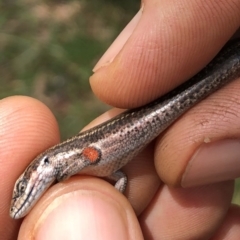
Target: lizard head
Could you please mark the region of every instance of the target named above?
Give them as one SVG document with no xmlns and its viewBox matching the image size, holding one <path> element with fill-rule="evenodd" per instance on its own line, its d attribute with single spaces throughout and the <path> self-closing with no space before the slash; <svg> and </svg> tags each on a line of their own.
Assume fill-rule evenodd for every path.
<svg viewBox="0 0 240 240">
<path fill-rule="evenodd" d="M 27 167 L 25 171 L 18 179 L 15 184 L 12 197 L 10 209 L 10 216 L 15 219 L 21 218 L 25 216 L 31 209 L 35 203 L 40 197 L 55 180 L 56 178 L 56 170 L 51 162 L 51 157 L 47 153 L 43 153 L 36 157 L 34 161 Z"/>
</svg>

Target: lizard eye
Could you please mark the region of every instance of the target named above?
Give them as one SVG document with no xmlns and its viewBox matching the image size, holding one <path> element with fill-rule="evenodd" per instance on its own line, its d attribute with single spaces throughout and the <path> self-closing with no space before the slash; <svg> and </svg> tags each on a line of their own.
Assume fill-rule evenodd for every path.
<svg viewBox="0 0 240 240">
<path fill-rule="evenodd" d="M 19 181 L 19 183 L 17 185 L 17 190 L 20 194 L 21 195 L 25 190 L 27 185 L 25 180 L 23 180 Z"/>
<path fill-rule="evenodd" d="M 43 160 L 44 164 L 47 165 L 50 163 L 49 160 L 49 159 L 46 155 Z"/>
</svg>

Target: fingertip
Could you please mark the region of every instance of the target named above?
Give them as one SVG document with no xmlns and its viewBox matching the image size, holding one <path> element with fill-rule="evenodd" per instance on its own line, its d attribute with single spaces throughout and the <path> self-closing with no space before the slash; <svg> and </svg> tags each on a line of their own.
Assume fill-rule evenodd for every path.
<svg viewBox="0 0 240 240">
<path fill-rule="evenodd" d="M 43 197 L 24 221 L 20 231 L 19 239 L 24 239 L 31 234 L 32 239 L 44 239 L 48 238 L 53 239 L 68 239 L 70 234 L 71 238 L 76 239 L 80 238 L 97 239 L 142 239 L 141 232 L 139 228 L 137 220 L 131 207 L 125 198 L 111 186 L 107 183 L 99 179 L 87 177 L 74 177 L 66 182 L 60 183 L 52 187 Z"/>
<path fill-rule="evenodd" d="M 146 1 L 143 12 L 136 27 L 131 34 L 121 50 L 110 64 L 100 68 L 91 76 L 90 81 L 91 86 L 95 95 L 108 104 L 120 108 L 134 108 L 145 104 L 164 94 L 182 83 L 194 75 L 210 61 L 239 27 L 239 16 L 237 7 L 234 8 L 234 2 L 221 2 L 221 4 L 211 1 L 208 2 L 208 8 L 206 12 L 206 4 L 198 1 L 191 2 L 187 1 L 156 1 Z M 179 12 L 179 8 L 185 10 Z"/>
<path fill-rule="evenodd" d="M 217 229 L 221 227 L 222 222 L 223 222 L 230 205 L 234 188 L 234 182 L 232 181 L 225 182 L 188 189 L 176 188 L 172 188 L 165 185 L 155 196 L 144 213 L 140 217 L 140 222 L 144 236 L 148 239 L 157 239 L 160 230 L 162 239 L 211 239 Z"/>
<path fill-rule="evenodd" d="M 10 236 L 14 236 L 18 230 L 20 222 L 10 218 L 9 214 L 9 210 L 14 183 L 18 177 L 30 161 L 40 152 L 59 141 L 59 132 L 56 120 L 51 112 L 44 104 L 37 100 L 30 97 L 18 96 L 12 96 L 0 100 L 0 166 L 1 164 L 0 175 L 2 180 L 0 186 L 0 192 L 4 193 L 1 198 L 0 217 L 0 221 L 2 224 L 2 229 L 4 229 L 4 233 L 0 235 L 5 239 L 10 239 Z"/>
<path fill-rule="evenodd" d="M 20 152 L 22 147 L 24 144 L 32 147 L 28 149 L 34 149 L 34 150 L 43 148 L 45 146 L 50 145 L 59 141 L 59 131 L 57 122 L 54 116 L 47 106 L 42 103 L 36 99 L 30 97 L 22 96 L 15 96 L 11 97 L 8 97 L 0 101 L 0 108 L 1 116 L 0 114 L 1 123 L 0 134 L 6 137 L 0 140 L 0 145 L 4 147 L 5 149 L 11 147 L 12 150 L 15 146 Z M 11 141 L 11 145 L 7 144 Z"/>
</svg>

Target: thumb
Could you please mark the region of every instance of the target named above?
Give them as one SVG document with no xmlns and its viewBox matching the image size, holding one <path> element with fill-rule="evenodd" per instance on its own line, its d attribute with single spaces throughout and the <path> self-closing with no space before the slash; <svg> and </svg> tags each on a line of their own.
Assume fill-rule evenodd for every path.
<svg viewBox="0 0 240 240">
<path fill-rule="evenodd" d="M 136 217 L 130 205 L 125 197 L 106 182 L 100 179 L 90 177 L 76 176 L 65 182 L 54 185 L 40 200 L 24 220 L 19 233 L 19 239 L 39 239 L 37 240 L 46 239 L 105 239 L 103 240 L 112 239 L 143 239 L 141 231 Z"/>
<path fill-rule="evenodd" d="M 164 0 L 160 1 L 156 0 L 145 0 L 142 7 L 136 15 L 114 42 L 96 65 L 94 69 L 94 73 L 90 80 L 91 85 L 94 92 L 100 99 L 113 106 L 124 108 L 130 108 L 142 105 L 156 98 L 172 89 L 186 80 L 195 74 L 209 62 L 225 43 L 234 33 L 238 29 L 240 18 L 239 12 L 240 8 L 240 1 L 236 0 L 224 1 L 220 1 L 210 0 L 206 1 L 198 0 L 193 1 L 185 0 Z"/>
</svg>

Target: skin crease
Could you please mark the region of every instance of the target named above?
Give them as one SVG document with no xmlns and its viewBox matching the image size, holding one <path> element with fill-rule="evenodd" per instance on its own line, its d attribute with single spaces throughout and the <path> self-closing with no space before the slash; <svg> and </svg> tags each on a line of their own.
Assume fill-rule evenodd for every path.
<svg viewBox="0 0 240 240">
<path fill-rule="evenodd" d="M 55 198 L 72 191 L 88 190 L 97 199 L 105 194 L 113 201 L 108 204 L 112 206 L 111 211 L 119 209 L 122 214 L 122 221 L 127 237 L 121 239 L 142 239 L 141 227 L 144 239 L 172 239 L 230 239 L 238 239 L 239 233 L 239 207 L 231 205 L 231 199 L 233 192 L 233 180 L 189 189 L 173 188 L 167 186 L 179 184 L 182 173 L 192 155 L 201 144 L 200 139 L 207 135 L 217 140 L 240 137 L 239 117 L 240 113 L 239 102 L 240 81 L 238 79 L 211 96 L 189 111 L 157 139 L 156 146 L 151 145 L 134 161 L 124 168 L 129 177 L 129 184 L 126 194 L 138 216 L 138 220 L 125 198 L 105 181 L 91 177 L 77 177 L 56 185 L 48 191 L 27 217 L 23 221 L 10 219 L 8 212 L 13 184 L 17 178 L 36 155 L 48 147 L 59 142 L 59 130 L 55 119 L 49 109 L 36 100 L 25 97 L 11 97 L 0 101 L 0 136 L 0 160 L 1 165 L 0 172 L 0 190 L 3 194 L 0 200 L 0 233 L 1 239 L 16 239 L 21 225 L 22 225 L 18 239 L 42 239 L 37 235 L 45 221 L 40 222 L 42 211 L 46 209 Z M 122 48 L 117 45 L 120 52 L 113 60 L 105 58 L 96 72 L 91 78 L 91 85 L 94 92 L 100 99 L 116 107 L 129 108 L 142 105 L 167 92 L 186 80 L 200 70 L 219 50 L 225 43 L 239 28 L 240 18 L 239 14 L 240 2 L 236 0 L 226 1 L 209 1 L 147 0 L 143 2 L 144 8 L 142 15 L 135 29 Z M 102 115 L 87 127 L 90 127 L 108 119 L 121 110 L 116 109 Z M 226 116 L 229 112 L 228 121 L 221 121 L 221 116 Z M 102 233 L 106 230 L 111 231 L 106 222 L 106 229 L 102 228 Z M 89 234 L 97 229 L 89 227 Z M 201 126 L 204 112 L 204 127 Z M 49 233 L 52 228 L 48 221 Z M 155 157 L 155 170 L 153 160 L 153 153 Z M 104 214 L 102 221 L 107 221 Z M 160 182 L 162 178 L 167 185 Z M 109 61 L 113 62 L 106 66 Z"/>
</svg>

